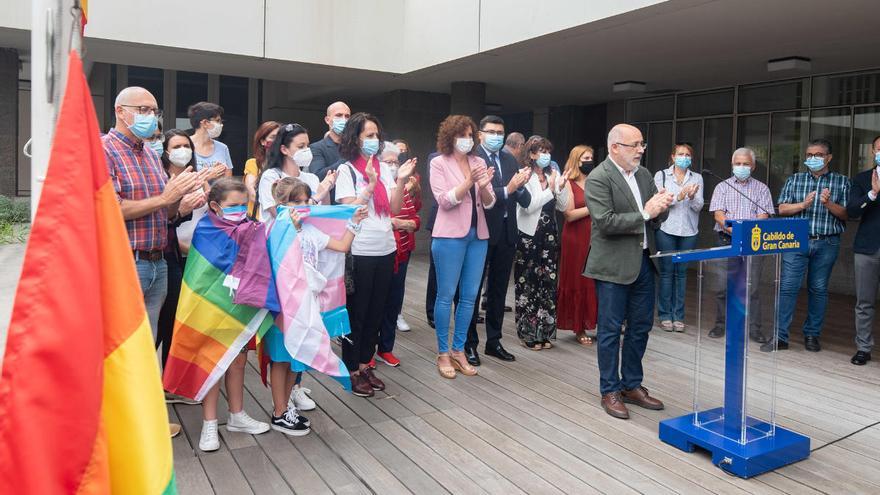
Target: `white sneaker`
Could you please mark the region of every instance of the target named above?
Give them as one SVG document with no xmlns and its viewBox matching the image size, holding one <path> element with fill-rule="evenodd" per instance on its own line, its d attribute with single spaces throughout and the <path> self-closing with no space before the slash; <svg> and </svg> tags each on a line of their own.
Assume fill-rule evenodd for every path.
<svg viewBox="0 0 880 495">
<path fill-rule="evenodd" d="M 209 452 L 218 450 L 220 447 L 218 432 L 218 423 L 216 419 L 211 421 L 203 421 L 203 424 L 200 436 L 199 445 L 200 450 L 204 452 Z"/>
<path fill-rule="evenodd" d="M 315 410 L 316 404 L 308 395 L 312 390 L 295 385 L 289 399 L 288 408 L 294 411 L 298 410 L 305 411 Z"/>
<path fill-rule="evenodd" d="M 407 332 L 411 330 L 411 326 L 407 323 L 402 315 L 398 315 L 397 322 L 397 329 L 402 332 Z"/>
<path fill-rule="evenodd" d="M 260 434 L 269 431 L 270 424 L 258 421 L 250 417 L 244 410 L 238 413 L 230 413 L 227 421 L 226 428 L 228 431 L 237 432 L 241 432 L 251 434 Z"/>
</svg>

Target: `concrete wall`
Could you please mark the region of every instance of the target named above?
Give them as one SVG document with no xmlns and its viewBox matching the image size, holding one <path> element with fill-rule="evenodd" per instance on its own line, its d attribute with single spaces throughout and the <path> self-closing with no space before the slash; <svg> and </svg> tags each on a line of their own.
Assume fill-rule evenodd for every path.
<svg viewBox="0 0 880 495">
<path fill-rule="evenodd" d="M 12 49 L 0 48 L 0 116 L 4 116 L 0 120 L 0 194 L 8 196 L 15 196 L 17 192 L 17 178 L 16 174 L 18 153 L 18 106 L 19 102 L 18 77 L 18 52 Z"/>
</svg>

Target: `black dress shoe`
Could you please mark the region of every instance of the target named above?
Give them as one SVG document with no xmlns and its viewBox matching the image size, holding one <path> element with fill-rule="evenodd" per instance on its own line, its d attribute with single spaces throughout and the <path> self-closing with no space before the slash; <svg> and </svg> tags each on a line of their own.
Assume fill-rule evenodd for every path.
<svg viewBox="0 0 880 495">
<path fill-rule="evenodd" d="M 754 332 L 750 332 L 749 336 L 752 341 L 762 344 L 767 343 L 768 339 L 763 333 L 756 331 Z"/>
<path fill-rule="evenodd" d="M 870 352 L 861 351 L 857 351 L 855 355 L 852 357 L 851 362 L 852 364 L 860 366 L 864 365 L 871 360 L 871 356 Z"/>
<path fill-rule="evenodd" d="M 787 341 L 778 340 L 774 338 L 763 344 L 759 349 L 763 352 L 773 352 L 776 350 L 785 350 L 789 349 L 789 345 Z"/>
<path fill-rule="evenodd" d="M 821 348 L 818 337 L 814 336 L 806 336 L 804 340 L 805 345 L 805 349 L 810 352 L 820 352 Z"/>
<path fill-rule="evenodd" d="M 510 362 L 515 361 L 515 356 L 506 351 L 500 343 L 494 346 L 490 347 L 487 346 L 484 352 L 487 355 L 500 359 L 500 360 Z"/>
<path fill-rule="evenodd" d="M 434 320 L 429 318 L 428 321 L 428 325 L 433 329 L 435 329 L 435 324 Z"/>
<path fill-rule="evenodd" d="M 708 333 L 708 337 L 713 338 L 720 338 L 724 336 L 725 334 L 725 328 L 720 326 L 714 326 Z"/>
<path fill-rule="evenodd" d="M 466 358 L 467 362 L 472 366 L 480 366 L 481 362 L 478 353 L 476 349 L 472 347 L 465 347 L 464 351 Z"/>
</svg>

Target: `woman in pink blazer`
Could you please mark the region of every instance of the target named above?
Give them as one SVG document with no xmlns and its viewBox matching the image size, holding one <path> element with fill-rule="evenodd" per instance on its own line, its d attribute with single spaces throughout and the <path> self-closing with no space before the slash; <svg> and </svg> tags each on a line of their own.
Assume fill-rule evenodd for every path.
<svg viewBox="0 0 880 495">
<path fill-rule="evenodd" d="M 431 250 L 437 273 L 437 298 L 435 304 L 435 325 L 438 342 L 438 372 L 445 378 L 455 378 L 456 370 L 469 377 L 478 373 L 467 361 L 463 351 L 484 266 L 489 236 L 483 209 L 493 208 L 496 199 L 491 187 L 494 168 L 488 168 L 483 160 L 473 154 L 477 126 L 468 116 L 451 115 L 442 122 L 438 131 L 437 149 L 441 154 L 430 162 L 430 181 L 432 192 L 439 207 L 432 233 L 433 238 Z M 449 332 L 451 308 L 456 288 L 459 288 L 459 301 L 455 311 L 452 353 L 449 352 Z"/>
</svg>

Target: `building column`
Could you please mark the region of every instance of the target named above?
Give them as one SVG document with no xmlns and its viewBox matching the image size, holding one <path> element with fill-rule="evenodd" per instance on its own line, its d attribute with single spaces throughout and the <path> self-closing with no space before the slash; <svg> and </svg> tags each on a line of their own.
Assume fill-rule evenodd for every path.
<svg viewBox="0 0 880 495">
<path fill-rule="evenodd" d="M 486 84 L 482 82 L 462 81 L 464 82 L 451 82 L 450 114 L 457 114 L 471 116 L 477 123 L 484 115 Z"/>
<path fill-rule="evenodd" d="M 18 108 L 19 104 L 18 91 L 19 60 L 17 50 L 0 47 L 0 194 L 13 197 L 17 194 L 18 130 Z"/>
</svg>

